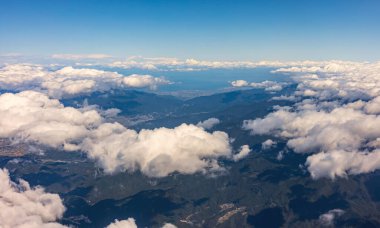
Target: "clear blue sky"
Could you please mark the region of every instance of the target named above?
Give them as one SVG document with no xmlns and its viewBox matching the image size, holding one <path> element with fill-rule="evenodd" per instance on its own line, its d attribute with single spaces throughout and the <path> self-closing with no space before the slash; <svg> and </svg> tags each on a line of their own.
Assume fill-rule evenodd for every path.
<svg viewBox="0 0 380 228">
<path fill-rule="evenodd" d="M 216 0 L 130 0 L 0 0 L 0 54 L 11 53 L 20 53 L 32 55 L 101 53 L 119 56 L 141 55 L 147 57 L 156 57 L 160 56 L 184 58 L 239 60 L 289 60 L 312 59 L 380 60 L 380 1 L 376 0 L 264 0 L 260 1 Z"/>
</svg>

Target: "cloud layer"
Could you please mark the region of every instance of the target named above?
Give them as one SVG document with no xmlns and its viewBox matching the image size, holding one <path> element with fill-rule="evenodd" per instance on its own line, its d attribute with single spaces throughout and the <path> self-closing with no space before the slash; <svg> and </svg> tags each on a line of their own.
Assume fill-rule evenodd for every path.
<svg viewBox="0 0 380 228">
<path fill-rule="evenodd" d="M 163 78 L 159 78 L 148 75 L 140 75 L 134 74 L 127 77 L 115 72 L 84 68 L 77 69 L 72 67 L 65 67 L 59 70 L 54 71 L 50 71 L 39 65 L 21 64 L 14 64 L 12 65 L 6 65 L 0 69 L 0 89 L 20 91 L 30 89 L 44 92 L 44 91 L 52 97 L 59 98 L 63 96 L 94 92 L 95 91 L 105 91 L 116 88 L 142 88 L 147 87 L 152 89 L 156 89 L 160 85 L 168 84 L 171 83 Z"/>
<path fill-rule="evenodd" d="M 291 74 L 298 83 L 298 87 L 293 96 L 300 101 L 290 108 L 285 106 L 263 118 L 244 121 L 243 128 L 254 134 L 273 134 L 287 140 L 287 146 L 297 153 L 312 153 L 307 159 L 306 164 L 313 178 L 329 177 L 333 179 L 338 176 L 343 177 L 349 174 L 357 174 L 371 172 L 380 168 L 380 131 L 377 127 L 380 123 L 380 63 L 359 63 L 332 61 L 323 66 L 303 67 L 293 67 L 278 69 L 273 72 L 285 72 Z"/>
<path fill-rule="evenodd" d="M 3 116 L 0 120 L 0 137 L 8 137 L 25 140 L 29 140 L 54 147 L 70 147 L 70 143 L 88 136 L 90 128 L 97 126 L 101 123 L 101 116 L 95 110 L 83 111 L 69 107 L 65 107 L 57 100 L 48 98 L 47 95 L 33 91 L 25 91 L 17 94 L 8 93 L 0 95 L 0 116 Z"/>
<path fill-rule="evenodd" d="M 65 210 L 65 208 L 58 194 L 54 194 L 46 193 L 42 187 L 31 188 L 27 182 L 20 179 L 18 184 L 10 180 L 9 173 L 6 169 L 0 169 L 0 227 L 20 227 L 37 228 L 41 227 L 48 228 L 60 228 L 67 227 L 55 222 L 56 221 L 61 218 Z"/>
<path fill-rule="evenodd" d="M 51 99 L 45 94 L 33 91 L 25 91 L 17 94 L 7 93 L 0 96 L 0 122 L 0 136 L 19 140 L 35 142 L 68 151 L 81 150 L 87 153 L 88 157 L 93 159 L 108 173 L 139 170 L 146 175 L 154 177 L 163 177 L 175 172 L 190 174 L 197 172 L 219 171 L 223 168 L 219 166 L 217 159 L 221 157 L 232 158 L 232 151 L 228 135 L 221 131 L 207 132 L 204 128 L 193 125 L 183 124 L 174 128 L 159 128 L 151 130 L 144 129 L 139 132 L 129 129 L 117 123 L 104 123 L 101 115 L 95 110 L 85 108 L 77 109 L 70 107 L 64 107 L 57 99 Z"/>
<path fill-rule="evenodd" d="M 139 56 L 133 56 L 123 60 L 118 60 L 106 65 L 110 67 L 125 68 L 125 69 L 136 68 L 149 70 L 168 71 L 192 71 L 214 69 L 226 69 L 243 68 L 250 69 L 258 67 L 282 67 L 293 66 L 298 67 L 321 66 L 328 62 L 302 61 L 281 62 L 279 61 L 260 61 L 256 62 L 252 61 L 221 61 L 199 60 L 192 58 L 185 59 L 169 58 L 162 57 L 156 58 L 147 58 Z"/>
<path fill-rule="evenodd" d="M 63 215 L 66 209 L 63 204 L 62 200 L 58 194 L 47 193 L 43 188 L 39 186 L 32 188 L 29 183 L 23 180 L 19 180 L 18 183 L 11 181 L 8 169 L 0 169 L 0 227 L 9 228 L 7 227 L 22 228 L 68 228 L 68 227 L 57 222 Z M 135 220 L 136 219 L 130 218 L 126 220 L 116 220 L 107 226 L 107 228 L 137 228 Z M 167 222 L 163 227 L 172 228 L 177 227 Z"/>
</svg>

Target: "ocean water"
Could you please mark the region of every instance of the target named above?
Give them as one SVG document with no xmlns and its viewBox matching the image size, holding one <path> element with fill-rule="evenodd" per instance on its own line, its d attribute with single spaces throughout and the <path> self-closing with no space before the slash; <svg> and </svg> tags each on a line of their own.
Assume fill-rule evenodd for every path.
<svg viewBox="0 0 380 228">
<path fill-rule="evenodd" d="M 223 91 L 231 88 L 230 82 L 232 81 L 241 79 L 250 82 L 261 82 L 266 80 L 277 81 L 290 81 L 291 79 L 286 75 L 277 73 L 275 74 L 270 72 L 275 68 L 268 68 L 260 67 L 262 68 L 246 69 L 213 69 L 197 71 L 153 71 L 137 69 L 106 69 L 116 71 L 124 75 L 136 74 L 149 74 L 156 77 L 163 77 L 173 82 L 173 84 L 160 86 L 158 90 L 162 92 L 185 91 L 203 91 L 214 92 Z"/>
</svg>

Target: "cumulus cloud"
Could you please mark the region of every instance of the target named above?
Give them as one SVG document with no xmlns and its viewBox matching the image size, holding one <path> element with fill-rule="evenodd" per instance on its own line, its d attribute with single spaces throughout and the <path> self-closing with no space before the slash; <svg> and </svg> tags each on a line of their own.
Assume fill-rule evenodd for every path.
<svg viewBox="0 0 380 228">
<path fill-rule="evenodd" d="M 146 175 L 154 177 L 162 177 L 174 172 L 188 174 L 192 174 L 198 172 L 216 171 L 221 169 L 216 159 L 220 157 L 228 157 L 231 153 L 228 136 L 226 133 L 218 131 L 211 133 L 206 132 L 202 128 L 192 125 L 183 124 L 173 129 L 161 128 L 150 130 L 142 130 L 138 132 L 126 128 L 119 124 L 104 124 L 95 130 L 84 140 L 82 148 L 87 151 L 90 158 L 97 160 L 100 166 L 104 168 L 105 172 L 110 173 L 127 170 L 134 171 L 138 169 Z"/>
<path fill-rule="evenodd" d="M 128 87 L 137 88 L 141 88 L 148 87 L 154 90 L 155 89 L 160 85 L 170 84 L 170 81 L 163 79 L 165 78 L 160 78 L 154 77 L 150 75 L 140 75 L 134 74 L 123 78 L 123 84 Z"/>
<path fill-rule="evenodd" d="M 269 149 L 276 145 L 277 143 L 274 141 L 270 139 L 267 140 L 262 143 L 262 149 L 265 150 Z"/>
<path fill-rule="evenodd" d="M 268 80 L 261 82 L 254 82 L 250 83 L 244 80 L 234 80 L 236 81 L 232 81 L 231 84 L 234 87 L 245 87 L 260 88 L 264 89 L 267 91 L 279 91 L 283 89 L 283 86 L 287 84 L 287 83 L 272 81 L 268 81 Z"/>
<path fill-rule="evenodd" d="M 164 228 L 176 228 L 178 227 L 170 223 L 166 223 L 161 227 Z"/>
<path fill-rule="evenodd" d="M 101 123 L 101 116 L 95 110 L 85 111 L 81 111 L 77 109 L 69 107 L 64 107 L 58 100 L 50 99 L 44 94 L 33 91 L 25 91 L 17 94 L 8 93 L 0 95 L 0 121 L 0 137 L 10 137 L 20 139 L 33 141 L 54 147 L 62 147 L 70 145 L 70 143 L 83 138 L 88 134 L 90 128 Z"/>
<path fill-rule="evenodd" d="M 330 177 L 328 178 L 344 177 L 350 174 L 368 173 L 380 168 L 380 155 L 378 151 L 380 147 L 380 132 L 377 127 L 380 123 L 379 113 L 380 109 L 379 87 L 380 63 L 359 63 L 332 61 L 323 66 L 303 67 L 294 67 L 279 69 L 274 72 L 286 72 L 292 74 L 299 84 L 293 96 L 300 100 L 291 108 L 285 108 L 279 109 L 263 118 L 244 121 L 243 128 L 259 135 L 272 134 L 287 140 L 287 146 L 297 153 L 312 153 L 307 159 L 306 164 L 313 178 Z"/>
<path fill-rule="evenodd" d="M 373 150 L 379 147 L 377 142 L 380 137 L 380 131 L 377 127 L 380 123 L 380 116 L 367 113 L 365 109 L 366 106 L 360 101 L 336 107 L 329 111 L 323 110 L 318 110 L 318 107 L 308 107 L 307 109 L 303 106 L 295 111 L 281 110 L 271 113 L 264 118 L 244 121 L 243 128 L 251 131 L 252 134 L 275 134 L 276 136 L 288 139 L 287 146 L 299 153 L 319 153 L 308 158 L 307 164 L 312 176 L 316 178 L 325 177 L 345 176 L 347 173 L 356 174 L 374 171 L 380 166 L 380 155 Z M 352 162 L 353 157 L 356 162 Z M 372 162 L 368 162 L 370 158 Z"/>
<path fill-rule="evenodd" d="M 106 228 L 137 228 L 137 226 L 134 218 L 129 218 L 126 220 L 114 220 L 116 221 L 112 223 L 107 226 Z M 170 223 L 166 223 L 161 227 L 164 228 L 176 228 L 176 226 Z"/>
<path fill-rule="evenodd" d="M 12 65 L 6 65 L 0 68 L 0 89 L 12 89 L 17 87 L 20 90 L 28 89 L 29 88 L 39 86 L 46 76 L 46 73 L 43 67 L 39 65 L 21 64 L 14 64 Z"/>
<path fill-rule="evenodd" d="M 233 87 L 245 87 L 249 86 L 249 83 L 247 81 L 243 80 L 234 80 L 236 81 L 232 81 L 231 84 Z"/>
<path fill-rule="evenodd" d="M 238 161 L 246 157 L 251 151 L 251 150 L 248 145 L 243 145 L 242 147 L 241 145 L 240 151 L 236 154 L 233 155 L 233 159 L 234 161 Z"/>
<path fill-rule="evenodd" d="M 105 123 L 100 114 L 95 110 L 86 108 L 78 109 L 63 106 L 58 100 L 50 99 L 47 95 L 33 91 L 25 91 L 17 94 L 7 93 L 0 96 L 0 122 L 0 137 L 12 138 L 17 140 L 30 141 L 69 151 L 80 150 L 86 152 L 88 157 L 97 161 L 107 174 L 122 171 L 132 171 L 139 170 L 147 176 L 158 177 L 163 177 L 175 172 L 186 174 L 192 174 L 198 172 L 204 173 L 208 172 L 219 171 L 223 169 L 218 163 L 218 157 L 232 158 L 232 151 L 228 135 L 221 131 L 207 132 L 204 128 L 193 125 L 183 124 L 174 128 L 160 128 L 149 130 L 144 129 L 138 132 L 127 128 L 117 123 Z M 243 151 L 240 157 L 244 157 Z"/>
<path fill-rule="evenodd" d="M 354 151 L 334 150 L 333 151 L 317 153 L 308 157 L 306 164 L 308 165 L 308 169 L 311 174 L 312 178 L 329 177 L 332 179 L 336 178 L 338 176 L 344 177 L 348 174 L 356 174 L 372 172 L 380 168 L 380 150 L 376 150 L 371 152 Z"/>
<path fill-rule="evenodd" d="M 0 169 L 0 227 L 29 228 L 67 228 L 69 227 L 56 222 L 61 219 L 66 209 L 61 198 L 58 194 L 47 193 L 41 186 L 31 187 L 28 182 L 21 179 L 17 183 L 12 181 L 7 169 Z M 138 228 L 133 217 L 126 220 L 116 220 L 107 226 L 107 228 Z M 161 227 L 170 228 L 175 228 L 174 224 L 166 223 Z"/>
<path fill-rule="evenodd" d="M 199 122 L 196 126 L 206 129 L 211 129 L 216 125 L 220 123 L 220 120 L 216 118 L 210 118 L 204 121 Z"/>
<path fill-rule="evenodd" d="M 280 137 L 289 138 L 287 145 L 298 153 L 309 153 L 339 149 L 349 150 L 359 148 L 364 143 L 376 140 L 380 135 L 380 131 L 373 126 L 380 124 L 380 117 L 373 115 L 369 115 L 360 110 L 345 106 L 333 109 L 332 111 L 304 110 L 296 112 L 281 110 L 270 114 L 266 117 L 262 119 L 244 121 L 243 128 L 249 130 L 254 134 L 266 134 L 273 133 Z"/>
<path fill-rule="evenodd" d="M 281 68 L 272 72 L 291 74 L 295 80 L 299 83 L 296 95 L 316 97 L 320 100 L 339 99 L 349 100 L 374 98 L 380 95 L 380 90 L 379 86 L 380 81 L 379 77 L 380 67 L 380 62 L 369 63 L 367 62 L 360 63 L 360 62 L 331 61 L 324 64 L 320 64 L 316 66 L 304 66 Z"/>
<path fill-rule="evenodd" d="M 343 215 L 345 212 L 344 210 L 340 209 L 333 209 L 324 214 L 320 215 L 319 220 L 320 224 L 324 226 L 330 226 L 334 224 L 334 220 L 338 217 Z"/>
<path fill-rule="evenodd" d="M 366 103 L 365 102 L 364 108 L 365 112 L 369 114 L 376 114 L 376 115 L 380 114 L 380 96 L 378 96 Z M 359 102 L 358 104 L 360 105 Z"/>
<path fill-rule="evenodd" d="M 13 65 L 7 65 L 0 69 L 0 89 L 8 89 L 19 91 L 30 89 L 44 92 L 44 91 L 52 97 L 59 98 L 66 95 L 74 95 L 84 93 L 88 93 L 96 91 L 105 91 L 116 88 L 140 88 L 147 87 L 152 89 L 156 89 L 160 85 L 168 84 L 171 83 L 163 78 L 159 78 L 148 75 L 139 75 L 135 74 L 128 76 L 124 76 L 116 72 L 105 71 L 96 69 L 65 67 L 55 71 L 50 71 L 39 65 L 34 65 L 17 64 Z"/>
<path fill-rule="evenodd" d="M 133 218 L 129 218 L 126 220 L 116 220 L 112 223 L 107 226 L 106 228 L 137 228 L 137 226 L 135 222 L 135 219 Z"/>
<path fill-rule="evenodd" d="M 0 169 L 0 227 L 20 227 L 37 228 L 41 227 L 50 228 L 60 228 L 67 227 L 55 222 L 62 217 L 65 210 L 65 208 L 59 195 L 55 194 L 46 193 L 42 187 L 31 188 L 27 182 L 23 180 L 19 180 L 19 184 L 11 181 L 8 170 L 4 169 Z"/>
</svg>

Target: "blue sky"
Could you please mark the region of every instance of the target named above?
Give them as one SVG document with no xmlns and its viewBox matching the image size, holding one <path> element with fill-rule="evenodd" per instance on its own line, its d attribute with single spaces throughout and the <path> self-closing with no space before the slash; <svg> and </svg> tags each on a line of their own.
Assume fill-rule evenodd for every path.
<svg viewBox="0 0 380 228">
<path fill-rule="evenodd" d="M 152 57 L 164 56 L 168 57 L 222 60 L 301 60 L 308 59 L 319 60 L 332 59 L 355 60 L 367 60 L 371 61 L 380 59 L 380 31 L 379 27 L 380 17 L 380 1 L 374 0 L 265 0 L 260 1 L 190 0 L 171 1 L 167 0 L 146 1 L 94 0 L 0 0 L 0 54 L 19 53 L 30 55 L 45 55 L 66 53 L 75 54 L 103 53 L 121 57 L 137 55 Z"/>
</svg>

